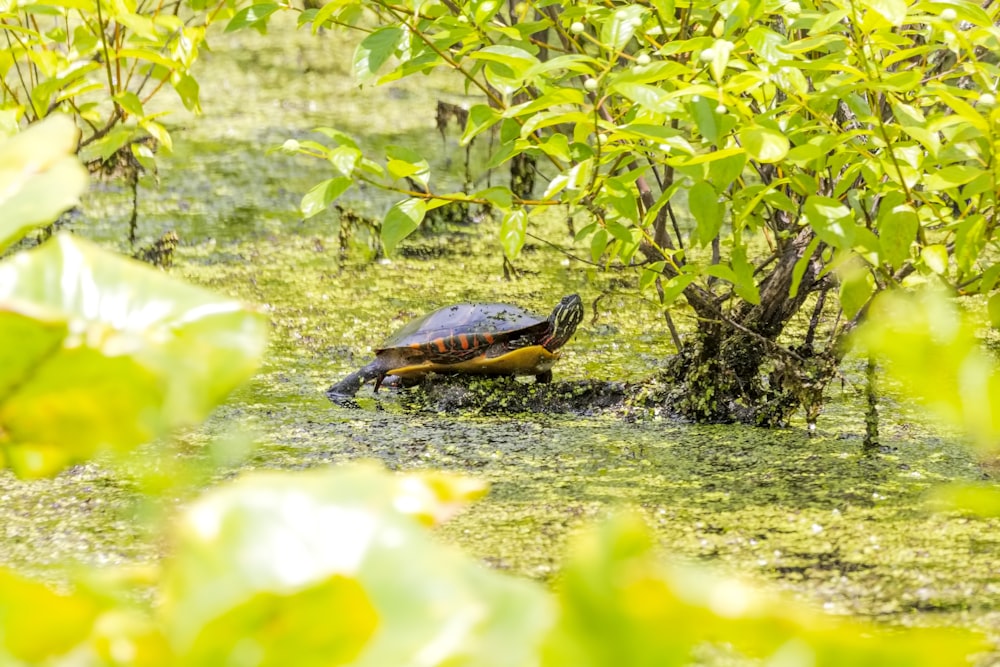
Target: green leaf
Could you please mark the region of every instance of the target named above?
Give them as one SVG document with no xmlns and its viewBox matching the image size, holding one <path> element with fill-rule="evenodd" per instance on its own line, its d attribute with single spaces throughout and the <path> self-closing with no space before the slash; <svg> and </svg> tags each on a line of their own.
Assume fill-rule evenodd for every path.
<svg viewBox="0 0 1000 667">
<path fill-rule="evenodd" d="M 664 285 L 661 300 L 662 305 L 666 306 L 671 304 L 683 293 L 684 289 L 696 280 L 698 275 L 694 273 L 683 273 L 669 279 Z"/>
<path fill-rule="evenodd" d="M 947 247 L 941 244 L 934 244 L 923 247 L 920 252 L 921 258 L 927 267 L 934 273 L 940 275 L 946 275 L 948 267 L 948 252 Z"/>
<path fill-rule="evenodd" d="M 654 283 L 657 278 L 662 277 L 664 268 L 666 267 L 666 261 L 659 261 L 648 265 L 643 268 L 639 281 L 639 287 L 640 291 L 644 290 Z"/>
<path fill-rule="evenodd" d="M 559 192 L 564 189 L 568 189 L 572 191 L 581 191 L 589 185 L 594 166 L 593 159 L 586 159 L 574 165 L 568 170 L 552 179 L 548 187 L 543 195 L 543 199 L 549 199 Z"/>
<path fill-rule="evenodd" d="M 637 200 L 638 195 L 624 178 L 618 177 L 610 177 L 606 179 L 597 201 L 608 206 L 614 214 L 625 220 L 634 224 L 638 223 L 639 217 Z M 625 229 L 623 234 L 615 234 L 616 238 L 628 242 L 632 241 L 631 234 Z M 616 228 L 622 226 L 616 224 Z"/>
<path fill-rule="evenodd" d="M 504 216 L 501 223 L 500 232 L 501 243 L 505 255 L 510 261 L 517 258 L 525 241 L 528 216 L 526 211 L 522 208 L 517 208 L 508 211 Z"/>
<path fill-rule="evenodd" d="M 498 111 L 487 105 L 482 104 L 478 104 L 471 107 L 469 111 L 468 120 L 460 141 L 463 146 L 468 145 L 474 138 L 494 125 L 501 120 L 502 116 Z"/>
<path fill-rule="evenodd" d="M 361 82 L 369 81 L 394 54 L 398 45 L 404 36 L 403 28 L 394 25 L 378 28 L 369 34 L 359 45 L 355 51 L 353 61 L 353 70 L 355 78 Z"/>
<path fill-rule="evenodd" d="M 692 186 L 688 193 L 688 203 L 692 214 L 697 222 L 694 237 L 702 246 L 707 246 L 719 234 L 723 221 L 723 208 L 719 201 L 719 196 L 714 187 L 706 181 L 699 181 Z"/>
<path fill-rule="evenodd" d="M 340 145 L 335 147 L 329 151 L 327 158 L 337 171 L 346 177 L 351 177 L 363 156 L 360 150 L 355 147 L 344 145 Z"/>
<path fill-rule="evenodd" d="M 735 276 L 734 285 L 736 293 L 745 301 L 755 305 L 760 303 L 760 293 L 754 278 L 754 268 L 747 258 L 746 247 L 741 245 L 735 245 L 732 252 L 731 263 Z"/>
<path fill-rule="evenodd" d="M 763 61 L 771 65 L 777 65 L 779 61 L 785 59 L 785 54 L 781 51 L 780 47 L 787 43 L 787 39 L 782 35 L 760 24 L 750 27 L 745 36 L 748 45 Z"/>
<path fill-rule="evenodd" d="M 419 183 L 425 190 L 428 186 L 430 178 L 430 168 L 427 159 L 416 151 L 407 147 L 396 145 L 386 146 L 386 154 L 390 158 L 387 164 L 387 170 L 393 178 L 400 179 L 408 177 Z"/>
<path fill-rule="evenodd" d="M 48 475 L 63 465 L 86 458 L 102 448 L 126 450 L 166 434 L 176 428 L 199 423 L 237 385 L 253 374 L 265 349 L 266 318 L 239 303 L 186 284 L 141 263 L 114 255 L 72 235 L 60 234 L 42 246 L 0 263 L 0 362 L 0 422 L 3 426 L 0 449 L 19 474 L 26 476 Z"/>
<path fill-rule="evenodd" d="M 347 6 L 353 4 L 354 0 L 330 0 L 321 6 L 312 18 L 313 26 L 313 32 L 315 33 L 338 12 Z"/>
<path fill-rule="evenodd" d="M 591 238 L 591 258 L 594 263 L 600 263 L 601 259 L 608 247 L 610 236 L 605 228 L 598 228 Z"/>
<path fill-rule="evenodd" d="M 715 151 L 710 154 L 718 158 L 709 161 L 709 180 L 718 192 L 722 192 L 729 188 L 735 180 L 741 176 L 747 161 L 747 153 L 740 149 L 733 149 L 724 151 Z M 688 164 L 697 163 L 697 157 Z"/>
<path fill-rule="evenodd" d="M 911 258 L 910 249 L 916 238 L 919 227 L 919 221 L 916 211 L 908 205 L 900 205 L 895 207 L 883 206 L 879 213 L 878 226 L 881 258 L 895 271 Z"/>
<path fill-rule="evenodd" d="M 387 213 L 382 223 L 381 238 L 387 254 L 391 254 L 400 242 L 414 232 L 422 221 L 426 211 L 426 206 L 422 200 L 416 199 L 407 199 L 396 203 Z"/>
<path fill-rule="evenodd" d="M 982 169 L 972 166 L 958 165 L 954 165 L 940 170 L 938 172 L 929 174 L 924 181 L 925 186 L 928 190 L 935 191 L 942 191 L 961 186 L 972 181 L 981 174 L 984 173 Z"/>
<path fill-rule="evenodd" d="M 610 20 L 604 21 L 601 26 L 601 43 L 607 48 L 615 52 L 622 51 L 635 34 L 637 28 L 642 25 L 649 11 L 639 4 L 621 4 L 615 6 Z"/>
<path fill-rule="evenodd" d="M 300 209 L 304 219 L 308 219 L 325 210 L 352 185 L 351 179 L 344 177 L 335 177 L 317 184 L 306 193 L 301 200 Z"/>
<path fill-rule="evenodd" d="M 231 32 L 249 27 L 256 29 L 262 33 L 265 31 L 267 21 L 272 14 L 281 9 L 281 5 L 274 3 L 260 3 L 253 4 L 237 12 L 226 26 L 225 32 Z"/>
<path fill-rule="evenodd" d="M 695 121 L 701 136 L 713 144 L 718 145 L 723 132 L 720 115 L 716 113 L 716 107 L 718 103 L 710 100 L 704 97 L 700 97 L 696 100 L 693 100 L 690 105 L 690 111 Z"/>
<path fill-rule="evenodd" d="M 797 296 L 800 285 L 805 272 L 809 265 L 813 260 L 813 256 L 820 242 L 819 236 L 814 236 L 810 241 L 802 255 L 796 262 L 793 268 L 792 279 L 789 290 L 789 298 L 793 299 Z"/>
<path fill-rule="evenodd" d="M 87 172 L 74 155 L 79 133 L 73 121 L 67 116 L 55 114 L 0 143 L 0 251 L 19 240 L 32 229 L 51 223 L 64 211 L 75 205 L 86 188 L 88 179 Z"/>
<path fill-rule="evenodd" d="M 740 130 L 738 134 L 740 142 L 752 159 L 762 163 L 775 163 L 783 160 L 789 151 L 790 145 L 787 137 L 778 130 L 755 125 L 751 125 Z"/>
<path fill-rule="evenodd" d="M 520 80 L 525 78 L 528 71 L 538 66 L 540 61 L 531 53 L 518 47 L 503 45 L 495 45 L 486 47 L 469 54 L 468 58 L 494 63 L 506 69 L 505 76 Z"/>
<path fill-rule="evenodd" d="M 609 90 L 620 94 L 644 108 L 652 112 L 661 113 L 672 111 L 677 107 L 677 103 L 667 92 L 656 86 L 641 83 L 622 82 L 609 85 Z"/>
<path fill-rule="evenodd" d="M 171 74 L 171 83 L 173 88 L 180 98 L 182 103 L 187 110 L 196 113 L 201 113 L 200 100 L 200 90 L 198 82 L 194 77 L 179 71 L 176 71 Z"/>
<path fill-rule="evenodd" d="M 120 105 L 123 110 L 132 115 L 141 118 L 145 116 L 145 114 L 141 100 L 134 92 L 126 91 L 112 97 Z"/>
<path fill-rule="evenodd" d="M 833 29 L 850 15 L 848 9 L 838 9 L 822 14 L 810 27 L 809 34 L 814 36 L 828 32 Z"/>
<path fill-rule="evenodd" d="M 717 39 L 712 44 L 708 51 L 713 55 L 709 63 L 709 68 L 713 78 L 717 84 L 722 85 L 724 79 L 725 71 L 728 65 L 731 53 L 735 44 L 724 39 Z"/>
<path fill-rule="evenodd" d="M 849 208 L 838 200 L 827 197 L 814 195 L 807 198 L 803 206 L 803 215 L 806 221 L 813 229 L 822 241 L 833 247 L 843 249 L 850 249 L 854 243 L 857 225 Z"/>
<path fill-rule="evenodd" d="M 875 12 L 888 24 L 894 27 L 900 27 L 906 19 L 907 13 L 907 5 L 906 0 L 861 0 L 861 5 Z"/>
<path fill-rule="evenodd" d="M 851 260 L 841 265 L 838 271 L 840 280 L 839 289 L 839 296 L 840 304 L 847 318 L 854 318 L 868 302 L 874 292 L 875 283 L 872 275 L 865 262 L 856 256 Z"/>
<path fill-rule="evenodd" d="M 252 663 L 266 667 L 294 664 L 309 667 L 345 664 L 367 667 L 414 664 L 414 656 L 426 655 L 426 664 L 495 667 L 530 664 L 552 622 L 552 606 L 541 586 L 493 571 L 429 535 L 422 524 L 455 511 L 473 493 L 482 494 L 482 485 L 435 475 L 424 476 L 391 474 L 369 467 L 354 466 L 306 471 L 254 473 L 208 492 L 181 515 L 171 541 L 173 556 L 165 566 L 158 614 L 179 657 L 175 664 L 209 667 L 233 663 L 234 638 L 252 638 Z"/>
<path fill-rule="evenodd" d="M 987 223 L 986 218 L 981 214 L 977 213 L 965 217 L 959 224 L 955 237 L 954 256 L 960 275 L 964 277 L 972 271 L 978 259 L 982 256 L 986 246 Z"/>
<path fill-rule="evenodd" d="M 484 199 L 490 202 L 491 205 L 501 209 L 507 209 L 511 207 L 513 202 L 513 196 L 509 188 L 501 186 L 495 186 L 475 193 L 470 198 L 477 199 Z"/>
<path fill-rule="evenodd" d="M 984 272 L 981 277 L 980 283 L 977 291 L 981 294 L 986 294 L 992 291 L 1000 279 L 1000 263 L 990 265 Z"/>
<path fill-rule="evenodd" d="M 335 142 L 341 146 L 345 146 L 360 150 L 360 148 L 355 140 L 351 136 L 344 132 L 330 127 L 320 127 L 313 130 L 316 132 L 322 134 Z"/>
</svg>

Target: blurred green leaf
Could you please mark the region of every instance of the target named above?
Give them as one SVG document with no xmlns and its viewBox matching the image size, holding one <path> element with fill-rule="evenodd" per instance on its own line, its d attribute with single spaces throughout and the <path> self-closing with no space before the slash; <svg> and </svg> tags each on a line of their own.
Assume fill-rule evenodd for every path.
<svg viewBox="0 0 1000 667">
<path fill-rule="evenodd" d="M 145 114 L 141 100 L 136 94 L 130 91 L 127 91 L 114 96 L 115 101 L 128 113 L 140 118 L 145 116 Z"/>
<path fill-rule="evenodd" d="M 855 256 L 838 267 L 839 282 L 839 294 L 841 306 L 846 317 L 851 318 L 855 317 L 868 302 L 874 292 L 875 286 L 874 279 L 868 266 L 861 258 Z"/>
<path fill-rule="evenodd" d="M 978 213 L 967 216 L 959 223 L 954 244 L 954 256 L 960 275 L 964 276 L 972 272 L 978 259 L 982 256 L 986 246 L 988 231 L 988 224 L 985 216 Z"/>
<path fill-rule="evenodd" d="M 937 511 L 958 511 L 971 513 L 984 518 L 1000 517 L 1000 489 L 993 483 L 972 484 L 968 483 L 953 483 L 936 487 L 928 495 L 927 501 L 930 507 Z"/>
<path fill-rule="evenodd" d="M 666 265 L 666 261 L 659 261 L 644 267 L 639 280 L 639 287 L 640 291 L 644 290 L 654 283 L 657 278 L 662 276 L 662 272 Z"/>
<path fill-rule="evenodd" d="M 963 427 L 981 447 L 996 448 L 1000 442 L 1000 376 L 995 359 L 982 348 L 976 335 L 978 325 L 958 309 L 952 297 L 929 289 L 917 293 L 887 292 L 879 295 L 872 303 L 865 323 L 854 333 L 854 341 L 886 363 L 887 370 L 902 382 L 906 389 L 942 417 Z"/>
<path fill-rule="evenodd" d="M 829 617 L 741 581 L 711 573 L 699 567 L 665 565 L 657 553 L 651 535 L 641 520 L 630 514 L 609 519 L 577 539 L 558 584 L 559 618 L 542 651 L 544 667 L 620 667 L 657 667 L 692 664 L 691 650 L 703 642 L 723 640 L 748 657 L 765 659 L 772 665 L 904 667 L 962 664 L 967 655 L 985 646 L 979 634 L 925 629 L 884 632 L 871 625 Z"/>
<path fill-rule="evenodd" d="M 256 592 L 205 624 L 190 647 L 184 653 L 184 664 L 211 667 L 224 664 L 269 667 L 285 666 L 293 656 L 296 667 L 321 667 L 349 664 L 354 661 L 377 627 L 378 619 L 369 599 L 356 579 L 334 575 L 293 592 Z"/>
<path fill-rule="evenodd" d="M 779 48 L 787 43 L 787 39 L 782 35 L 763 25 L 755 25 L 747 31 L 745 38 L 748 44 L 761 59 L 771 65 L 775 65 L 786 57 Z"/>
<path fill-rule="evenodd" d="M 760 304 L 760 293 L 754 277 L 754 267 L 748 260 L 746 256 L 746 249 L 742 246 L 733 247 L 731 262 L 736 279 L 734 282 L 734 287 L 737 293 L 747 302 L 753 304 Z"/>
<path fill-rule="evenodd" d="M 602 227 L 595 231 L 591 237 L 590 249 L 591 259 L 595 264 L 600 262 L 602 257 L 607 249 L 610 239 L 607 229 Z"/>
<path fill-rule="evenodd" d="M 88 178 L 86 171 L 74 155 L 79 133 L 73 121 L 67 116 L 55 114 L 0 143 L 0 251 L 17 241 L 32 229 L 53 222 L 62 212 L 76 204 L 80 195 L 86 188 Z"/>
<path fill-rule="evenodd" d="M 49 658 L 63 654 L 82 642 L 90 635 L 92 627 L 100 612 L 100 608 L 91 600 L 81 595 L 62 595 L 54 592 L 43 584 L 26 580 L 7 571 L 0 569 L 0 645 L 12 656 L 27 663 L 38 664 Z M 4 651 L 0 651 L 1 660 Z"/>
<path fill-rule="evenodd" d="M 9 357 L 13 362 L 0 368 L 0 447 L 20 475 L 48 474 L 67 463 L 85 458 L 101 447 L 126 449 L 158 437 L 179 426 L 199 423 L 233 388 L 254 373 L 265 348 L 266 320 L 237 302 L 219 298 L 205 290 L 185 284 L 143 264 L 112 254 L 72 235 L 60 234 L 44 245 L 0 263 L 0 351 L 0 358 Z"/>
<path fill-rule="evenodd" d="M 416 664 L 490 666 L 530 664 L 551 621 L 551 608 L 541 587 L 490 571 L 428 535 L 405 509 L 423 506 L 434 496 L 447 503 L 479 488 L 442 477 L 428 483 L 416 475 L 399 478 L 369 466 L 251 475 L 209 493 L 189 508 L 179 523 L 175 538 L 175 558 L 166 566 L 161 611 L 169 639 L 187 664 L 213 664 L 223 642 L 235 636 L 250 638 L 252 651 L 244 660 L 272 660 L 254 664 L 287 664 L 289 647 L 295 646 L 296 664 L 337 664 L 355 654 L 357 667 Z M 331 636 L 341 639 L 332 654 Z"/>
<path fill-rule="evenodd" d="M 900 205 L 895 207 L 883 206 L 880 211 L 878 221 L 879 239 L 881 250 L 881 258 L 895 270 L 900 268 L 902 264 L 910 259 L 910 249 L 916 238 L 919 227 L 919 220 L 916 212 L 912 207 L 905 205 Z"/>
<path fill-rule="evenodd" d="M 995 328 L 1000 328 L 1000 293 L 995 293 L 989 296 L 987 304 L 988 313 L 991 325 Z"/>
</svg>

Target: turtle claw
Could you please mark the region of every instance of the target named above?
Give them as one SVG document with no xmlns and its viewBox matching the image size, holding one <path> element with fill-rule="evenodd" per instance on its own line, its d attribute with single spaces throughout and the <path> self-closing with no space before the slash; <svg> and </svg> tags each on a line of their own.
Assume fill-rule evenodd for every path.
<svg viewBox="0 0 1000 667">
<path fill-rule="evenodd" d="M 340 407 L 359 409 L 360 407 L 354 396 L 335 392 L 327 389 L 326 395 L 329 400 L 334 404 Z"/>
</svg>

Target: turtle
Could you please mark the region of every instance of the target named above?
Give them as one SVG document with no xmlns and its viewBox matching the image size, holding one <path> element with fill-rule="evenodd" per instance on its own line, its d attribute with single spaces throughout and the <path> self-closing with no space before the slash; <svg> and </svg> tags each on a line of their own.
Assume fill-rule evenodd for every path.
<svg viewBox="0 0 1000 667">
<path fill-rule="evenodd" d="M 462 303 L 444 307 L 409 322 L 389 337 L 376 351 L 373 361 L 327 389 L 326 394 L 332 400 L 351 398 L 368 380 L 374 380 L 374 392 L 378 391 L 387 375 L 399 377 L 404 383 L 413 383 L 429 373 L 462 373 L 501 376 L 532 375 L 542 384 L 552 380 L 551 368 L 560 355 L 559 350 L 572 336 L 584 315 L 583 302 L 577 294 L 563 297 L 548 318 L 542 318 L 514 305 L 501 303 Z"/>
</svg>

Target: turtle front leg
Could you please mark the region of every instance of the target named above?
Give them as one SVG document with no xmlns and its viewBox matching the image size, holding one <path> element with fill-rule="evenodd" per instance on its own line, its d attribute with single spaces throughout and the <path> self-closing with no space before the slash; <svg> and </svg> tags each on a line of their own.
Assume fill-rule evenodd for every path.
<svg viewBox="0 0 1000 667">
<path fill-rule="evenodd" d="M 535 376 L 536 383 L 541 383 L 546 384 L 551 382 L 553 378 L 553 374 L 551 370 L 547 370 L 537 374 Z"/>
<path fill-rule="evenodd" d="M 345 399 L 353 397 L 363 385 L 370 380 L 376 380 L 376 392 L 386 374 L 384 366 L 377 358 L 376 360 L 357 371 L 349 375 L 339 382 L 329 387 L 325 393 L 330 400 L 336 403 L 340 399 Z"/>
</svg>

